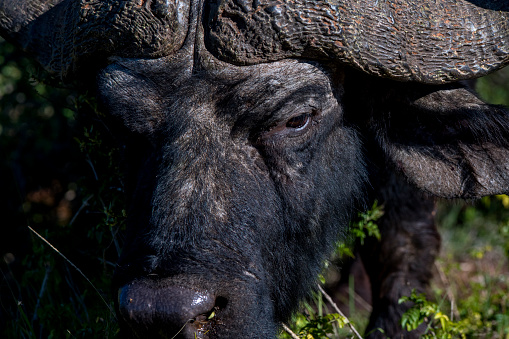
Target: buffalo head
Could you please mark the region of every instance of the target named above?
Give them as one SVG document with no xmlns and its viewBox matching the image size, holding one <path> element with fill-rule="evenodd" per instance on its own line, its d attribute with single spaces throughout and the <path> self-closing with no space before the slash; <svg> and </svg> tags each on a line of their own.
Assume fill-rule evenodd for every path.
<svg viewBox="0 0 509 339">
<path fill-rule="evenodd" d="M 483 103 L 465 86 L 454 81 L 482 76 L 509 63 L 509 7 L 502 1 L 445 0 L 437 1 L 240 1 L 166 1 L 158 0 L 114 1 L 22 1 L 0 0 L 0 32 L 32 54 L 56 77 L 96 88 L 107 122 L 123 143 L 129 201 L 127 239 L 115 278 L 118 313 L 124 335 L 136 337 L 158 336 L 172 338 L 178 333 L 185 338 L 271 338 L 307 293 L 333 245 L 346 231 L 349 220 L 373 195 L 375 176 L 387 167 L 413 186 L 435 196 L 472 198 L 509 191 L 509 115 L 504 109 Z"/>
</svg>

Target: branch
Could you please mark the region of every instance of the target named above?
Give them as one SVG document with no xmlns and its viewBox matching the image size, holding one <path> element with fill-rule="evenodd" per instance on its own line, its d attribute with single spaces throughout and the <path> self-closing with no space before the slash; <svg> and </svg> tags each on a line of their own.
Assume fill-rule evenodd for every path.
<svg viewBox="0 0 509 339">
<path fill-rule="evenodd" d="M 320 285 L 321 284 L 317 284 L 319 290 L 322 294 L 332 306 L 338 314 L 343 317 L 346 321 L 346 323 L 357 338 L 362 339 L 362 337 L 352 324 L 348 318 L 343 314 L 339 308 L 332 299 L 324 290 Z"/>
<path fill-rule="evenodd" d="M 101 294 L 94 285 L 82 271 L 75 265 L 63 254 L 48 241 L 38 233 L 31 227 L 27 226 L 33 233 L 49 246 L 55 251 L 63 258 L 75 269 L 84 277 L 97 293 L 104 303 L 108 308 L 115 319 L 116 319 L 116 317 L 115 313 L 111 307 L 106 301 Z"/>
<path fill-rule="evenodd" d="M 282 325 L 284 330 L 294 339 L 300 339 L 298 335 L 293 332 L 284 322 Z"/>
</svg>

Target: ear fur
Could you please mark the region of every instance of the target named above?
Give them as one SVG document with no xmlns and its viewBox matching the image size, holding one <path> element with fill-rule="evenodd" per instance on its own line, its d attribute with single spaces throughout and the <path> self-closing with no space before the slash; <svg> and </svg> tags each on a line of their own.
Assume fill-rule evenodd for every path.
<svg viewBox="0 0 509 339">
<path fill-rule="evenodd" d="M 475 198 L 487 195 L 509 193 L 509 112 L 503 107 L 488 104 L 479 99 L 473 91 L 462 83 L 437 86 L 399 84 L 386 91 L 389 95 L 380 100 L 380 105 L 374 105 L 369 124 L 371 132 L 375 134 L 377 142 L 395 168 L 404 174 L 413 184 L 427 192 L 440 197 L 453 198 Z"/>
<path fill-rule="evenodd" d="M 151 139 L 157 131 L 163 120 L 163 113 L 165 109 L 163 101 L 160 96 L 156 87 L 150 79 L 141 75 L 134 70 L 128 68 L 129 64 L 123 65 L 119 62 L 116 64 L 112 64 L 99 73 L 98 80 L 98 97 L 105 109 L 109 114 L 108 118 L 113 120 L 111 125 L 126 128 L 129 132 Z"/>
</svg>

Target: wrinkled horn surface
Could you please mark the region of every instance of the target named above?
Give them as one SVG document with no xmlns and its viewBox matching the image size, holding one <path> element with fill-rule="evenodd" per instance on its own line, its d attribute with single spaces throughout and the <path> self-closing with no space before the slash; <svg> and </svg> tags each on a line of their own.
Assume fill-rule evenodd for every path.
<svg viewBox="0 0 509 339">
<path fill-rule="evenodd" d="M 432 0 L 420 1 L 398 0 L 294 0 L 290 1 L 276 0 L 222 0 L 216 5 L 210 5 L 210 13 L 206 23 L 208 48 L 221 59 L 238 64 L 251 64 L 295 57 L 337 61 L 351 65 L 371 74 L 405 81 L 411 80 L 429 83 L 440 83 L 482 76 L 509 63 L 509 2 L 505 0 Z"/>
</svg>

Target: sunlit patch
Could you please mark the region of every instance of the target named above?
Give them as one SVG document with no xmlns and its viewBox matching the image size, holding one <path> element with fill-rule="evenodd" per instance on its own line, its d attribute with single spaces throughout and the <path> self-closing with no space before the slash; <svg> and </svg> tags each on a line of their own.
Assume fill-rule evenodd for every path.
<svg viewBox="0 0 509 339">
<path fill-rule="evenodd" d="M 196 298 L 192 300 L 191 305 L 192 306 L 198 305 L 205 302 L 208 298 L 207 297 L 203 295 L 197 294 L 197 296 Z"/>
<path fill-rule="evenodd" d="M 243 271 L 243 274 L 252 278 L 257 279 L 259 278 L 255 276 L 255 275 L 248 271 Z"/>
</svg>

